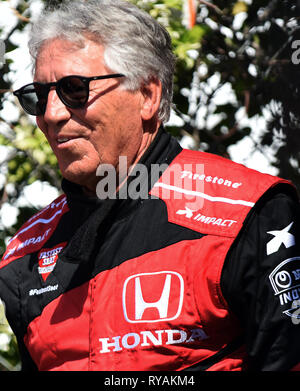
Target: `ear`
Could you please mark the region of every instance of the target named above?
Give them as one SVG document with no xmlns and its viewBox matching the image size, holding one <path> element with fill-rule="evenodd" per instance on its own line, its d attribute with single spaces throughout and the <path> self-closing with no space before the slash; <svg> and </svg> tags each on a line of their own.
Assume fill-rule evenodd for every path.
<svg viewBox="0 0 300 391">
<path fill-rule="evenodd" d="M 141 112 L 141 116 L 143 120 L 149 120 L 153 118 L 157 114 L 160 104 L 162 92 L 162 88 L 160 80 L 155 79 L 151 79 L 147 84 L 143 84 L 141 88 L 142 99 Z"/>
</svg>

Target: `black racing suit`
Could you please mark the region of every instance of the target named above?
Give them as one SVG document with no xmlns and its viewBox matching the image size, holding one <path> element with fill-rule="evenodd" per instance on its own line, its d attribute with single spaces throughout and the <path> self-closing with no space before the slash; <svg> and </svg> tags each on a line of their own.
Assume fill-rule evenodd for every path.
<svg viewBox="0 0 300 391">
<path fill-rule="evenodd" d="M 208 256 L 218 258 L 218 248 L 213 247 L 214 235 L 208 235 L 167 220 L 169 211 L 163 199 L 109 199 L 87 198 L 79 186 L 63 180 L 62 186 L 69 207 L 62 214 L 54 202 L 47 212 L 53 207 L 54 215 L 41 213 L 22 229 L 23 243 L 10 248 L 10 254 L 0 262 L 0 296 L 5 302 L 8 321 L 17 337 L 24 370 L 105 370 L 109 369 L 174 370 L 292 370 L 300 362 L 300 301 L 300 220 L 298 200 L 294 188 L 285 182 L 273 186 L 262 195 L 248 213 L 238 234 L 230 245 L 218 276 L 223 305 L 212 296 L 198 297 L 206 278 L 204 269 L 212 267 L 211 263 L 199 263 L 206 251 L 214 252 Z M 148 168 L 153 164 L 169 164 L 182 152 L 179 144 L 161 129 L 156 138 L 141 160 Z M 227 220 L 203 217 L 204 224 L 232 225 Z M 41 234 L 30 232 L 37 218 L 42 222 Z M 139 184 L 150 190 L 155 183 L 150 176 Z M 169 306 L 158 308 L 158 302 L 166 292 Z M 157 287 L 158 294 L 154 295 L 145 284 L 152 285 L 153 292 Z M 142 311 L 137 311 L 137 300 L 142 303 Z M 195 211 L 186 208 L 186 218 Z"/>
</svg>

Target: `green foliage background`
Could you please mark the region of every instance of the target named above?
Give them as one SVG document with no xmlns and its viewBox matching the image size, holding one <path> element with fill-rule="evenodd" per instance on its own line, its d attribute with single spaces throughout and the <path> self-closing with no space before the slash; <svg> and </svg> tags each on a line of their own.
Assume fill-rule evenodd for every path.
<svg viewBox="0 0 300 391">
<path fill-rule="evenodd" d="M 188 29 L 183 22 L 183 7 L 186 0 L 130 0 L 148 12 L 167 28 L 171 35 L 177 60 L 174 82 L 174 110 L 181 121 L 180 125 L 169 124 L 166 129 L 179 139 L 188 134 L 193 138 L 193 147 L 230 158 L 228 148 L 248 136 L 252 138 L 252 131 L 246 120 L 264 115 L 266 109 L 271 113 L 265 131 L 255 143 L 255 148 L 264 152 L 273 150 L 273 158 L 270 164 L 276 167 L 280 176 L 293 180 L 296 186 L 300 187 L 299 164 L 300 160 L 299 135 L 299 65 L 291 61 L 295 50 L 291 44 L 300 38 L 299 20 L 300 6 L 296 0 L 197 0 L 197 20 L 194 28 Z M 4 121 L 1 115 L 2 104 L 9 98 L 14 75 L 12 60 L 7 59 L 0 71 L 0 145 L 8 147 L 9 156 L 1 161 L 1 173 L 5 175 L 5 182 L 0 191 L 0 208 L 5 203 L 16 206 L 18 210 L 17 222 L 9 228 L 0 219 L 0 255 L 5 251 L 5 242 L 36 210 L 31 206 L 19 206 L 18 201 L 26 186 L 37 180 L 46 182 L 59 189 L 61 179 L 56 160 L 43 135 L 20 109 L 18 119 L 13 121 Z M 5 35 L 1 29 L 5 24 L 0 15 L 0 38 L 5 41 L 6 54 L 17 49 L 13 38 L 15 33 L 25 34 L 31 19 L 31 5 L 40 0 L 19 0 L 15 8 L 16 22 Z M 0 311 L 0 370 L 19 370 L 18 352 L 15 339 L 5 320 L 5 316 Z M 232 99 L 219 103 L 214 102 L 216 95 L 225 86 L 230 86 Z M 8 335 L 6 346 L 1 346 L 1 335 Z M 53 6 L 61 1 L 44 1 L 45 6 Z M 211 86 L 210 79 L 217 75 L 218 82 Z M 244 16 L 241 24 L 236 23 L 238 14 Z M 242 109 L 243 121 L 238 116 Z M 212 126 L 211 118 L 215 119 Z"/>
</svg>

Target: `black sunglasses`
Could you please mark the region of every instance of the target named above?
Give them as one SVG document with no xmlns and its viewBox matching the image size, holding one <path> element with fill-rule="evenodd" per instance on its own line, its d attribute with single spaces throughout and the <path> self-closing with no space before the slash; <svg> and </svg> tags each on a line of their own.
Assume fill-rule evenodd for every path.
<svg viewBox="0 0 300 391">
<path fill-rule="evenodd" d="M 28 84 L 12 93 L 17 97 L 22 107 L 28 114 L 36 116 L 43 115 L 46 110 L 48 95 L 51 87 L 55 86 L 57 94 L 61 101 L 68 107 L 75 109 L 84 107 L 88 100 L 89 96 L 89 85 L 90 81 L 95 80 L 124 77 L 124 74 L 109 74 L 107 75 L 90 77 L 86 77 L 75 75 L 66 76 L 57 81 L 58 82 L 42 83 L 36 82 Z"/>
</svg>

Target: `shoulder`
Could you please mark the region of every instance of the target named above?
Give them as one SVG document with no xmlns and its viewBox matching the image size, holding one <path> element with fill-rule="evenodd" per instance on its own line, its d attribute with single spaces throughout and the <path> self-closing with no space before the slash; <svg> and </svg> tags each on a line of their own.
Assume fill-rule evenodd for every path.
<svg viewBox="0 0 300 391">
<path fill-rule="evenodd" d="M 210 234 L 215 234 L 233 237 L 237 235 L 243 224 L 245 218 L 265 192 L 276 185 L 284 183 L 289 187 L 293 187 L 291 183 L 281 178 L 259 172 L 232 161 L 212 154 L 196 151 L 182 150 L 172 162 L 168 168 L 154 185 L 150 193 L 162 199 L 167 205 L 169 221 L 179 224 L 200 232 Z"/>
<path fill-rule="evenodd" d="M 25 255 L 39 250 L 46 241 L 50 238 L 63 214 L 67 212 L 68 210 L 67 200 L 65 195 L 61 195 L 47 206 L 37 213 L 26 222 L 9 241 L 6 250 L 0 263 L 0 269 L 16 259 L 25 256 Z"/>
<path fill-rule="evenodd" d="M 264 184 L 267 183 L 277 182 L 278 180 L 288 182 L 281 178 L 252 169 L 245 166 L 243 164 L 237 163 L 227 158 L 221 157 L 221 156 L 205 152 L 189 150 L 183 149 L 172 162 L 171 165 L 179 164 L 182 166 L 189 168 L 191 164 L 194 169 L 200 170 L 203 178 L 203 174 L 205 174 L 204 181 L 229 187 L 236 189 L 238 188 L 242 189 L 246 185 L 254 178 L 260 178 Z M 221 177 L 227 173 L 228 178 L 223 178 Z"/>
</svg>

